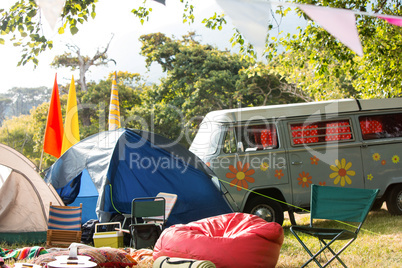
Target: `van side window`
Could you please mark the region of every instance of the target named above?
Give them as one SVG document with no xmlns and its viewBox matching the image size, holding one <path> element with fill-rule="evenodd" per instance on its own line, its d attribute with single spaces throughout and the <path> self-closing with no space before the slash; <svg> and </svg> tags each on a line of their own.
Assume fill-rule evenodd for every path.
<svg viewBox="0 0 402 268">
<path fill-rule="evenodd" d="M 233 127 L 229 127 L 225 135 L 225 137 L 223 147 L 223 152 L 227 154 L 230 153 L 234 153 L 237 151 L 236 140 L 235 132 Z"/>
<path fill-rule="evenodd" d="M 246 126 L 242 127 L 242 132 L 241 130 L 242 136 L 242 141 L 245 151 L 261 150 L 278 148 L 278 144 L 276 126 L 273 124 L 263 124 L 259 125 L 254 125 Z"/>
<path fill-rule="evenodd" d="M 350 127 L 349 120 L 343 120 L 341 121 L 331 122 L 327 122 L 326 125 L 326 132 L 325 141 L 332 141 L 351 140 L 352 136 Z"/>
<path fill-rule="evenodd" d="M 307 125 L 301 124 L 292 124 L 291 127 L 291 132 L 293 144 L 298 144 L 315 143 L 319 142 L 318 129 L 318 125 L 316 124 Z"/>
<path fill-rule="evenodd" d="M 301 123 L 291 124 L 290 128 L 292 140 L 293 145 L 309 144 L 322 143 L 334 141 L 347 141 L 353 139 L 352 134 L 351 128 L 350 121 L 346 119 L 347 120 L 337 120 L 316 122 L 309 124 Z"/>
<path fill-rule="evenodd" d="M 387 138 L 402 137 L 402 113 L 396 114 L 377 115 L 371 116 L 360 116 L 359 120 L 362 136 L 364 140 L 378 139 Z"/>
</svg>

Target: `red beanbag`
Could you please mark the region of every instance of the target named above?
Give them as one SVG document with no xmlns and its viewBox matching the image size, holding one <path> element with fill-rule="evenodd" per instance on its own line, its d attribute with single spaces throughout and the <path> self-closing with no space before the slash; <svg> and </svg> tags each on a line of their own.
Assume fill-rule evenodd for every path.
<svg viewBox="0 0 402 268">
<path fill-rule="evenodd" d="M 153 256 L 154 260 L 162 256 L 208 260 L 213 262 L 218 268 L 223 267 L 275 267 L 284 238 L 284 233 L 282 227 L 278 224 L 274 222 L 267 222 L 259 217 L 254 215 L 242 213 L 232 213 L 204 219 L 186 224 L 180 224 L 174 225 L 164 230 L 157 242 L 154 248 Z"/>
</svg>

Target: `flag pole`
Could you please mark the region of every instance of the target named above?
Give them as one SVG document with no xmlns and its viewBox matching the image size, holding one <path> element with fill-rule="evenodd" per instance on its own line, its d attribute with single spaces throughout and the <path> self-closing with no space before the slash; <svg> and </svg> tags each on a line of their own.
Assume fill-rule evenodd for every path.
<svg viewBox="0 0 402 268">
<path fill-rule="evenodd" d="M 42 145 L 42 150 L 41 155 L 39 167 L 39 173 L 43 172 L 42 171 L 41 166 L 42 168 L 42 163 L 44 152 L 43 146 Z"/>
</svg>

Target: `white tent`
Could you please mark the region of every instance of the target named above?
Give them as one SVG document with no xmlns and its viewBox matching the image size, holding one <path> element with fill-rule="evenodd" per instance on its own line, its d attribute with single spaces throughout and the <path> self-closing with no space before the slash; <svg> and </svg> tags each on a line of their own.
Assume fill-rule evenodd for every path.
<svg viewBox="0 0 402 268">
<path fill-rule="evenodd" d="M 32 243 L 46 241 L 46 236 L 49 207 L 50 202 L 56 205 L 64 205 L 57 193 L 51 185 L 47 185 L 37 172 L 36 166 L 28 159 L 20 153 L 10 147 L 0 144 L 0 166 L 1 164 L 0 175 L 0 242 L 6 242 L 10 243 L 28 241 Z"/>
</svg>

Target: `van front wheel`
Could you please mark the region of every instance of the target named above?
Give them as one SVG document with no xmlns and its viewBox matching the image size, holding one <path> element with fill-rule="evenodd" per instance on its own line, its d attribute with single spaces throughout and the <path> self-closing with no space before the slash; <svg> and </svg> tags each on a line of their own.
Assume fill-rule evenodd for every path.
<svg viewBox="0 0 402 268">
<path fill-rule="evenodd" d="M 390 193 L 388 195 L 386 201 L 388 211 L 392 214 L 390 215 L 402 215 L 402 185 L 400 184 L 395 186 L 394 186 Z"/>
<path fill-rule="evenodd" d="M 244 210 L 247 213 L 259 216 L 260 217 L 268 222 L 276 222 L 281 225 L 283 224 L 284 218 L 284 213 L 282 208 L 281 205 L 277 202 L 273 200 L 267 198 L 261 197 L 256 197 L 249 201 Z"/>
</svg>

